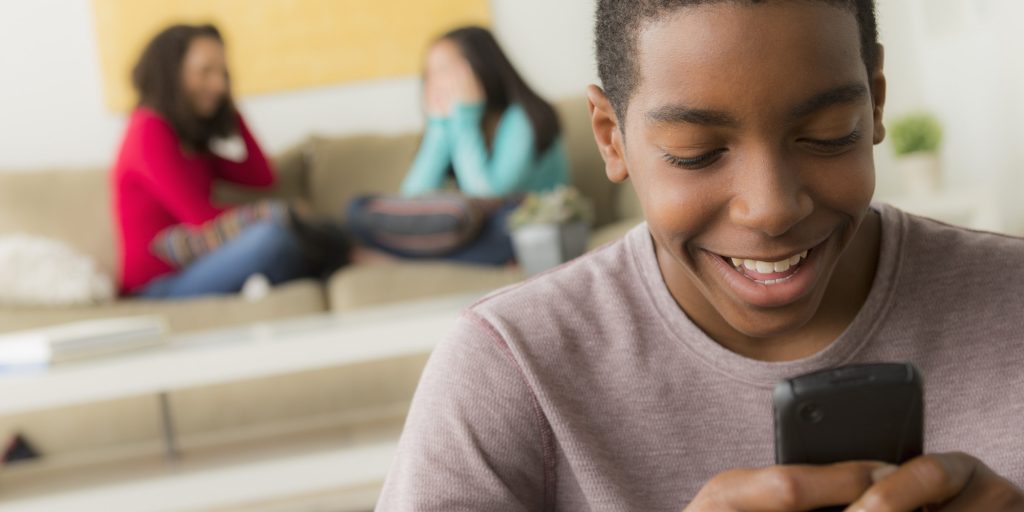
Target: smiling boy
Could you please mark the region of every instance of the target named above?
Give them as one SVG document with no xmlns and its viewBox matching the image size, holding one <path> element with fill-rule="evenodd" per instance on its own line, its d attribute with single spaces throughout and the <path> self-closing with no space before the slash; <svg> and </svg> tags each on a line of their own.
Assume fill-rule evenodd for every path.
<svg viewBox="0 0 1024 512">
<path fill-rule="evenodd" d="M 854 502 L 854 511 L 909 511 L 930 503 L 948 511 L 1024 509 L 1024 296 L 1024 240 L 952 227 L 871 203 L 874 187 L 873 145 L 885 138 L 882 117 L 886 86 L 872 0 L 598 0 L 596 40 L 601 87 L 588 89 L 593 129 L 611 181 L 632 180 L 647 219 L 624 238 L 541 277 L 491 295 L 466 311 L 454 333 L 432 354 L 414 401 L 378 510 L 736 510 L 793 511 Z M 910 360 L 923 372 L 926 389 L 926 455 L 895 468 L 868 461 L 822 466 L 773 466 L 771 391 L 776 381 L 849 363 Z"/>
</svg>

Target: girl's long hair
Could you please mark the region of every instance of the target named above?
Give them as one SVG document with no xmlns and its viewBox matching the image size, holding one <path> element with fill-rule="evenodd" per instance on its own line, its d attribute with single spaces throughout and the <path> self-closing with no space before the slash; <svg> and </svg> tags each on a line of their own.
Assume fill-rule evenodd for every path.
<svg viewBox="0 0 1024 512">
<path fill-rule="evenodd" d="M 188 149 L 198 152 L 208 152 L 211 138 L 228 136 L 237 133 L 237 113 L 229 91 L 217 111 L 211 117 L 201 117 L 196 114 L 183 89 L 182 74 L 182 64 L 191 43 L 202 36 L 212 38 L 223 44 L 223 40 L 217 28 L 212 25 L 190 25 L 181 24 L 168 27 L 153 38 L 145 48 L 132 72 L 132 83 L 138 95 L 138 105 L 152 109 L 170 123 L 182 144 Z"/>
<path fill-rule="evenodd" d="M 553 107 L 530 88 L 513 66 L 490 31 L 481 27 L 469 26 L 453 30 L 442 36 L 439 40 L 447 40 L 456 44 L 482 86 L 486 100 L 486 112 L 501 113 L 512 104 L 519 104 L 528 116 L 534 131 L 537 155 L 542 153 L 552 145 L 560 133 L 560 125 L 558 117 Z"/>
</svg>

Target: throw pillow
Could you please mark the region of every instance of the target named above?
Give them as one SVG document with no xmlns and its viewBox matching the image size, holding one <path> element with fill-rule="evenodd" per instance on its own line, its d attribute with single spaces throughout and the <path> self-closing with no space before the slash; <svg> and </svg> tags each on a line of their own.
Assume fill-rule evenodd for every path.
<svg viewBox="0 0 1024 512">
<path fill-rule="evenodd" d="M 116 289 L 112 278 L 99 270 L 93 260 L 60 241 L 32 235 L 17 234 L 0 236 L 0 304 L 22 306 L 60 306 L 96 304 L 113 301 L 116 296 Z"/>
</svg>

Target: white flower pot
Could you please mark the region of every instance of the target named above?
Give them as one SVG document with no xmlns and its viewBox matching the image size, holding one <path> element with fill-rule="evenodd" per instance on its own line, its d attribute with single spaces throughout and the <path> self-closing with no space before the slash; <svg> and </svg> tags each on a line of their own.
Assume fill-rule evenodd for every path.
<svg viewBox="0 0 1024 512">
<path fill-rule="evenodd" d="M 585 252 L 589 236 L 589 228 L 585 222 L 578 222 L 567 224 L 535 224 L 523 226 L 512 231 L 511 235 L 517 260 L 525 275 L 531 276 L 552 268 L 581 255 Z"/>
<path fill-rule="evenodd" d="M 896 163 L 908 192 L 911 196 L 925 196 L 933 194 L 940 188 L 941 180 L 941 172 L 940 163 L 937 155 L 930 153 L 912 153 L 899 158 Z"/>
</svg>

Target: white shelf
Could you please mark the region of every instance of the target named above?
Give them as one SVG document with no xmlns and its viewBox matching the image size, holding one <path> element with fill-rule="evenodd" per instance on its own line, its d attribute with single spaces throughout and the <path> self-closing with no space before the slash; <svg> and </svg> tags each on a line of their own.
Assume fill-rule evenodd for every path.
<svg viewBox="0 0 1024 512">
<path fill-rule="evenodd" d="M 210 453 L 191 455 L 175 463 L 157 459 L 126 463 L 66 474 L 27 473 L 19 475 L 16 467 L 1 480 L 4 490 L 0 499 L 0 512 L 78 512 L 123 510 L 137 512 L 191 511 L 229 508 L 233 510 L 261 509 L 267 504 L 300 502 L 311 497 L 329 496 L 330 510 L 368 510 L 372 508 L 396 449 L 397 428 L 376 432 L 371 438 L 356 442 L 338 434 L 312 436 L 285 444 L 271 442 L 263 446 L 250 443 Z"/>
<path fill-rule="evenodd" d="M 198 387 L 241 380 L 427 353 L 451 330 L 460 311 L 473 301 L 472 297 L 461 296 L 337 315 L 323 315 L 297 320 L 256 325 L 172 338 L 165 345 L 112 357 L 54 366 L 37 373 L 0 376 L 0 415 L 10 415 L 35 410 Z"/>
<path fill-rule="evenodd" d="M 296 503 L 311 504 L 309 508 L 348 511 L 372 509 L 394 453 L 402 423 L 392 417 L 371 427 L 348 424 L 309 432 L 212 445 L 174 447 L 168 452 L 183 454 L 178 460 L 151 455 L 91 464 L 59 463 L 45 460 L 5 468 L 0 474 L 0 512 L 17 511 L 94 511 L 292 510 Z M 336 315 L 326 315 L 174 337 L 164 345 L 121 355 L 54 366 L 36 374 L 0 375 L 0 415 L 207 386 L 221 383 L 429 353 L 452 328 L 461 311 L 477 297 L 458 296 Z M 173 439 L 173 430 L 166 430 L 167 439 Z M 168 411 L 165 424 L 172 423 Z"/>
</svg>

